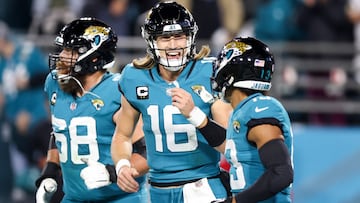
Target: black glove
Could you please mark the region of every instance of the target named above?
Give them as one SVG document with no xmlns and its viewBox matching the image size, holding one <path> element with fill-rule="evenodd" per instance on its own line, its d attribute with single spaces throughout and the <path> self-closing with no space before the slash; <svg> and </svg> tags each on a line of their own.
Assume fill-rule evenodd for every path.
<svg viewBox="0 0 360 203">
<path fill-rule="evenodd" d="M 42 172 L 40 177 L 37 179 L 35 183 L 36 187 L 39 187 L 42 181 L 43 180 L 47 178 L 51 178 L 56 180 L 60 173 L 60 166 L 58 164 L 51 162 L 47 162 L 47 163 Z"/>
</svg>

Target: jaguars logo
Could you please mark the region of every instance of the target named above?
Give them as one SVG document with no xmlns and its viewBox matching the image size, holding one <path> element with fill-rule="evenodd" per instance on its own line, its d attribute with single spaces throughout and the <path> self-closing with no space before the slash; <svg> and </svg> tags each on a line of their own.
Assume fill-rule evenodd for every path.
<svg viewBox="0 0 360 203">
<path fill-rule="evenodd" d="M 96 110 L 100 110 L 104 105 L 104 102 L 100 99 L 94 99 L 91 101 Z"/>
<path fill-rule="evenodd" d="M 200 85 L 195 85 L 191 87 L 194 92 L 195 93 L 206 103 L 212 103 L 214 102 L 214 98 L 212 94 L 211 94 L 206 90 L 204 86 Z"/>
<path fill-rule="evenodd" d="M 236 48 L 238 51 L 239 49 L 240 54 L 239 55 L 243 54 L 246 51 L 251 49 L 252 48 L 251 46 L 246 44 L 243 42 L 235 41 L 233 41 L 225 45 L 225 47 L 228 51 L 229 50 Z M 230 58 L 229 56 L 228 58 Z"/>
<path fill-rule="evenodd" d="M 232 126 L 233 124 L 233 128 L 235 132 L 239 133 L 240 129 L 240 122 L 238 121 L 233 121 Z"/>
<path fill-rule="evenodd" d="M 85 38 L 92 41 L 92 44 L 95 46 L 100 46 L 101 43 L 108 39 L 108 35 L 109 35 L 110 31 L 109 29 L 101 26 L 90 26 L 85 30 L 84 34 L 84 38 Z M 80 53 L 84 53 L 88 50 L 84 48 L 84 50 L 79 50 Z"/>
</svg>

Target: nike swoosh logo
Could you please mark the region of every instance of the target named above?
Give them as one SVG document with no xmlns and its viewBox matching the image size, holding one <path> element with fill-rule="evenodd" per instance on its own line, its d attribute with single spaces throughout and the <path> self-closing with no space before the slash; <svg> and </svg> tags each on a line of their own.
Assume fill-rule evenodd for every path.
<svg viewBox="0 0 360 203">
<path fill-rule="evenodd" d="M 256 107 L 255 110 L 256 113 L 258 113 L 262 111 L 266 110 L 270 107 L 264 107 L 262 108 Z"/>
</svg>

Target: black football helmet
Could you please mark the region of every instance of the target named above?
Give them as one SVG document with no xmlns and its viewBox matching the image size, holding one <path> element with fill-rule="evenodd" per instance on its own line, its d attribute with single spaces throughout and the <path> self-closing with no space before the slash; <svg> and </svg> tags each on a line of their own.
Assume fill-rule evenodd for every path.
<svg viewBox="0 0 360 203">
<path fill-rule="evenodd" d="M 212 81 L 212 89 L 217 92 L 222 92 L 222 96 L 224 96 L 225 92 L 228 87 L 237 87 L 261 91 L 269 91 L 271 87 L 271 81 L 274 70 L 274 64 L 275 66 L 274 58 L 267 45 L 256 39 L 251 37 L 243 38 L 235 38 L 226 44 L 221 51 L 218 56 L 216 64 L 214 67 L 214 75 Z"/>
<path fill-rule="evenodd" d="M 110 68 L 115 64 L 114 57 L 116 52 L 117 36 L 113 31 L 111 27 L 100 21 L 94 18 L 80 18 L 69 23 L 62 28 L 55 40 L 55 44 L 59 46 L 62 49 L 68 48 L 77 52 L 79 56 L 71 68 L 69 75 L 74 77 L 94 73 L 95 71 Z M 57 73 L 56 69 L 57 63 L 60 59 L 58 54 L 49 54 L 49 67 L 54 79 L 57 79 Z"/>
<path fill-rule="evenodd" d="M 181 5 L 175 2 L 171 1 L 167 1 L 165 2 L 161 2 L 155 5 L 149 12 L 142 27 L 142 35 L 146 42 L 148 46 L 148 52 L 157 63 L 159 63 L 169 70 L 172 71 L 176 71 L 180 69 L 188 60 L 194 56 L 195 52 L 195 37 L 198 30 L 198 27 L 193 17 L 189 11 Z M 185 54 L 184 54 L 182 59 L 177 62 L 172 64 L 166 59 L 160 58 L 159 51 L 156 44 L 156 39 L 158 36 L 169 35 L 175 35 L 177 34 L 186 34 L 187 38 L 187 45 L 183 50 Z"/>
</svg>

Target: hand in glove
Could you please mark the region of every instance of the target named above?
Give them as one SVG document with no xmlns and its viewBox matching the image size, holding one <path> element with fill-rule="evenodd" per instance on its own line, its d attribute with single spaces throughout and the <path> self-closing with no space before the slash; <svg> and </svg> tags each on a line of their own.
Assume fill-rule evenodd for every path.
<svg viewBox="0 0 360 203">
<path fill-rule="evenodd" d="M 42 180 L 40 185 L 36 193 L 36 203 L 49 203 L 51 198 L 56 191 L 57 189 L 57 185 L 56 181 L 52 178 L 46 178 Z"/>
<path fill-rule="evenodd" d="M 88 166 L 81 170 L 80 176 L 84 181 L 86 185 L 89 190 L 98 188 L 106 186 L 111 184 L 110 175 L 105 165 L 99 162 L 90 159 L 88 160 L 83 160 Z"/>
</svg>

